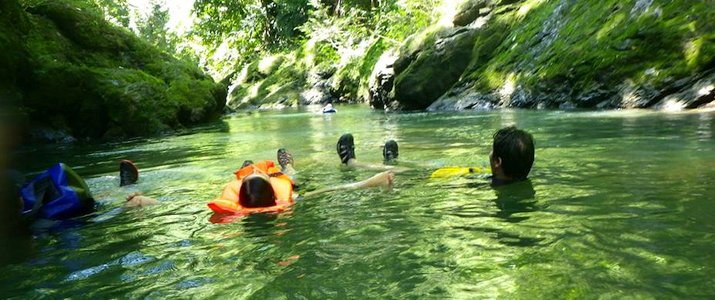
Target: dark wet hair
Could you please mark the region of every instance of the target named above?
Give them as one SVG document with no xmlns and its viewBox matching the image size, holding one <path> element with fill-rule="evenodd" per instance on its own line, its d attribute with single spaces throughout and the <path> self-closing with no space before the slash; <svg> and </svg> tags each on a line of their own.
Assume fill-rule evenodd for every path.
<svg viewBox="0 0 715 300">
<path fill-rule="evenodd" d="M 497 157 L 501 158 L 502 167 L 505 175 L 517 180 L 521 180 L 526 179 L 532 167 L 534 160 L 534 144 L 532 135 L 522 130 L 518 129 L 514 126 L 510 126 L 501 129 L 496 132 L 493 137 L 493 157 Z"/>
<path fill-rule="evenodd" d="M 274 191 L 269 181 L 264 178 L 257 176 L 251 176 L 244 178 L 239 193 L 239 204 L 244 207 L 251 208 L 264 207 L 268 207 L 276 205 L 276 200 Z"/>
</svg>

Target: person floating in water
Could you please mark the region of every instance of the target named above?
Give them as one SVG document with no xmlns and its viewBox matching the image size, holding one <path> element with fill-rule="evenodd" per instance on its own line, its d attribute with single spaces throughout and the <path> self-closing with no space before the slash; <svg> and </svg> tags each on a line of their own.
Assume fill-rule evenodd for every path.
<svg viewBox="0 0 715 300">
<path fill-rule="evenodd" d="M 322 109 L 322 113 L 335 113 L 338 111 L 333 107 L 332 103 L 328 102 Z"/>
<path fill-rule="evenodd" d="M 437 169 L 431 174 L 430 178 L 438 178 L 453 177 L 471 174 L 491 174 L 490 178 L 492 187 L 502 186 L 526 180 L 534 161 L 534 147 L 533 136 L 525 131 L 512 126 L 508 126 L 495 132 L 493 136 L 492 148 L 489 155 L 490 168 L 470 167 L 445 167 Z"/>
<path fill-rule="evenodd" d="M 474 173 L 491 173 L 491 185 L 495 187 L 526 180 L 534 161 L 534 144 L 532 135 L 513 126 L 509 126 L 499 130 L 493 135 L 492 150 L 489 156 L 490 168 L 466 167 L 453 167 L 439 168 L 432 173 L 431 177 L 448 177 L 459 176 Z M 348 133 L 341 136 L 337 143 L 337 151 L 342 163 L 349 167 L 376 170 L 388 169 L 398 173 L 407 169 L 401 168 L 396 168 L 390 165 L 399 157 L 398 143 L 393 140 L 388 140 L 385 144 L 383 150 L 384 165 L 378 165 L 361 162 L 356 159 L 353 135 Z"/>
<path fill-rule="evenodd" d="M 510 126 L 498 130 L 493 136 L 492 150 L 489 156 L 492 177 L 491 175 L 492 186 L 500 186 L 526 180 L 534 162 L 534 158 L 535 154 L 533 136 L 525 131 L 519 129 L 514 126 Z"/>
<path fill-rule="evenodd" d="M 94 211 L 96 203 L 90 190 L 84 179 L 71 168 L 63 163 L 57 163 L 44 172 L 28 182 L 19 186 L 20 196 L 22 203 L 22 214 L 25 219 L 33 219 L 37 217 L 47 219 L 55 219 L 59 220 L 72 218 L 88 214 Z M 119 166 L 120 187 L 135 184 L 139 178 L 138 170 L 132 161 L 122 160 Z M 156 200 L 134 192 L 128 196 L 125 206 L 132 207 L 152 205 L 158 203 Z"/>
<path fill-rule="evenodd" d="M 138 180 L 139 175 L 138 173 L 138 169 L 132 161 L 128 160 L 122 160 L 119 167 L 120 173 L 120 187 L 131 185 L 135 184 Z M 128 194 L 125 205 L 127 207 L 141 207 L 153 205 L 158 204 L 157 200 L 143 195 L 139 192 Z"/>
<path fill-rule="evenodd" d="M 244 162 L 241 168 L 233 174 L 237 177 L 226 185 L 220 196 L 206 204 L 214 213 L 226 215 L 243 216 L 254 213 L 269 212 L 281 212 L 293 204 L 297 195 L 293 193 L 294 182 L 291 176 L 294 172 L 292 155 L 284 149 L 278 149 L 277 158 L 280 168 L 279 170 L 273 161 L 267 160 L 255 163 L 249 160 Z M 363 181 L 327 188 L 306 193 L 305 197 L 333 191 L 380 187 L 391 187 L 394 180 L 394 173 L 390 171 L 385 171 Z M 213 222 L 225 222 L 220 218 L 216 219 L 212 218 Z"/>
</svg>

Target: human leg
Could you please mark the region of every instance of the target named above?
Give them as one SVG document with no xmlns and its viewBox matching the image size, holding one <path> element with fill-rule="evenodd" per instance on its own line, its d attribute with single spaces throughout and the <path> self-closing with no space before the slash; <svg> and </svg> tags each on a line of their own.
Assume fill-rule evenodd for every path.
<svg viewBox="0 0 715 300">
<path fill-rule="evenodd" d="M 127 196 L 125 206 L 128 207 L 141 207 L 154 205 L 159 203 L 157 200 L 153 198 L 145 196 L 138 192 L 134 192 L 136 193 L 132 193 Z"/>
<path fill-rule="evenodd" d="M 337 151 L 342 163 L 343 164 L 351 168 L 379 171 L 391 170 L 397 172 L 406 171 L 403 169 L 399 169 L 393 166 L 373 164 L 361 162 L 356 159 L 353 135 L 347 133 L 340 137 L 337 143 Z M 397 142 L 390 140 L 384 146 L 388 149 L 383 149 L 383 155 L 387 162 L 397 158 Z"/>
<path fill-rule="evenodd" d="M 136 183 L 138 179 L 138 169 L 132 161 L 128 160 L 122 160 L 119 167 L 120 177 L 120 187 L 122 186 L 131 185 Z M 133 192 L 128 195 L 126 199 L 125 206 L 128 207 L 141 207 L 153 205 L 158 204 L 157 200 L 153 198 L 145 196 L 140 192 Z"/>
<path fill-rule="evenodd" d="M 294 161 L 291 153 L 287 152 L 286 148 L 281 148 L 277 150 L 277 160 L 281 168 L 281 172 L 289 177 L 293 177 L 296 171 L 293 166 L 294 165 Z"/>
<path fill-rule="evenodd" d="M 122 160 L 119 167 L 120 177 L 120 186 L 130 185 L 136 183 L 138 179 L 138 170 L 132 161 L 128 160 Z"/>
<path fill-rule="evenodd" d="M 396 141 L 392 140 L 388 140 L 385 144 L 383 148 L 383 155 L 384 161 L 385 163 L 389 163 L 397 159 L 399 154 L 398 149 L 398 145 Z"/>
</svg>

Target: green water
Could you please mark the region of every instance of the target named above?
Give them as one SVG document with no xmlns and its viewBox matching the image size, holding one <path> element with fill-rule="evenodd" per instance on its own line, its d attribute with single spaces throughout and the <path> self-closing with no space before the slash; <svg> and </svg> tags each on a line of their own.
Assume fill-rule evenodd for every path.
<svg viewBox="0 0 715 300">
<path fill-rule="evenodd" d="M 178 136 L 99 145 L 51 146 L 22 150 L 18 155 L 27 172 L 39 172 L 55 161 L 65 161 L 85 177 L 101 205 L 94 216 L 68 224 L 40 224 L 32 241 L 19 242 L 16 248 L 25 258 L 0 268 L 0 295 L 4 298 L 256 298 L 545 298 L 715 298 L 715 204 L 714 112 L 673 114 L 625 111 L 603 112 L 513 111 L 427 114 L 423 113 L 387 115 L 359 107 L 338 107 L 339 114 L 326 116 L 305 111 L 261 112 L 231 116 L 219 123 L 187 131 Z M 345 192 L 304 199 L 280 215 L 254 215 L 229 224 L 212 224 L 206 202 L 216 197 L 244 159 L 274 159 L 276 148 L 285 147 L 294 153 L 301 189 L 310 190 L 370 177 L 374 172 L 340 169 L 334 142 L 344 132 L 354 133 L 358 160 L 381 163 L 380 147 L 387 138 L 399 141 L 402 164 L 487 166 L 492 132 L 511 123 L 534 133 L 537 158 L 528 183 L 493 190 L 484 176 L 446 180 L 429 179 L 430 167 L 419 167 L 398 176 L 393 191 L 371 190 Z M 139 185 L 117 188 L 116 162 L 121 159 L 133 159 L 141 169 Z M 122 209 L 124 195 L 138 190 L 161 201 L 157 207 Z"/>
</svg>

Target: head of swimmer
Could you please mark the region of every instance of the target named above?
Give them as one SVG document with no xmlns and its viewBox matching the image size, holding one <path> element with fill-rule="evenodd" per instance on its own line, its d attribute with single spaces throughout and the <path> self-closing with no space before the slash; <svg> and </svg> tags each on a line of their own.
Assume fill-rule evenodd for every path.
<svg viewBox="0 0 715 300">
<path fill-rule="evenodd" d="M 502 180 L 525 180 L 531 170 L 534 160 L 534 144 L 532 135 L 523 130 L 517 128 L 513 126 L 509 126 L 501 129 L 496 132 L 493 137 L 493 147 L 490 156 L 490 163 L 492 171 L 492 175 L 496 178 Z"/>
<path fill-rule="evenodd" d="M 270 183 L 270 179 L 266 174 L 258 173 L 254 173 L 254 174 L 244 177 L 241 186 L 239 193 L 239 204 L 243 207 L 252 208 L 276 206 L 276 200 L 275 193 Z"/>
</svg>

